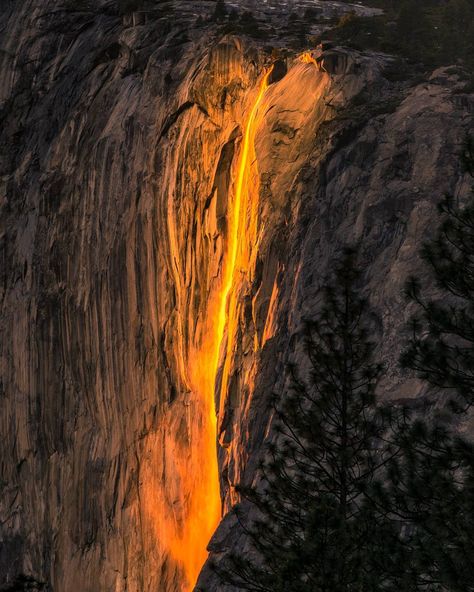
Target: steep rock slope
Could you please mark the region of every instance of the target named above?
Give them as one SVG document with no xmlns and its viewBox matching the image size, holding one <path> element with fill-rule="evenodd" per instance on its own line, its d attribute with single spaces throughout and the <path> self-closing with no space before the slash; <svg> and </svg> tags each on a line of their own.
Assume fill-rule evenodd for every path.
<svg viewBox="0 0 474 592">
<path fill-rule="evenodd" d="M 272 393 L 284 394 L 286 378 L 285 365 L 289 361 L 298 363 L 298 345 L 302 319 L 310 317 L 318 301 L 318 289 L 333 260 L 344 244 L 361 244 L 360 260 L 364 270 L 364 292 L 380 318 L 380 326 L 374 327 L 380 355 L 385 364 L 385 374 L 379 386 L 379 397 L 386 399 L 415 399 L 426 395 L 426 386 L 412 376 L 401 374 L 398 365 L 406 324 L 413 311 L 403 297 L 404 282 L 411 275 L 427 276 L 418 256 L 421 243 L 436 229 L 438 221 L 436 205 L 445 192 L 453 193 L 461 202 L 469 193 L 471 180 L 461 171 L 459 153 L 465 134 L 473 131 L 474 97 L 462 93 L 463 84 L 443 70 L 436 71 L 426 82 L 395 92 L 376 76 L 370 80 L 356 67 L 368 86 L 350 102 L 343 101 L 343 108 L 319 130 L 313 143 L 306 145 L 305 160 L 287 195 L 288 213 L 284 231 L 270 235 L 269 240 L 280 245 L 278 256 L 278 302 L 275 314 L 275 331 L 260 354 L 258 376 L 251 397 L 251 403 L 239 409 L 239 439 L 232 449 L 235 482 L 252 483 L 259 476 L 256 468 L 264 453 L 263 445 L 272 435 L 272 416 L 268 412 L 268 396 Z M 245 536 L 231 511 L 224 517 L 209 546 L 213 560 L 217 561 L 234 547 L 240 551 L 245 547 Z M 208 592 L 234 589 L 221 583 L 206 565 L 199 578 L 199 589 Z M 350 75 L 331 76 L 333 89 L 340 80 L 343 88 L 351 87 Z"/>
<path fill-rule="evenodd" d="M 455 155 L 463 135 L 472 125 L 472 98 L 455 90 L 461 83 L 444 72 L 417 86 L 390 83 L 384 76 L 388 58 L 336 51 L 324 57 L 325 70 L 294 57 L 274 69 L 252 125 L 250 155 L 246 166 L 235 268 L 228 297 L 226 332 L 217 348 L 216 425 L 210 420 L 209 377 L 209 355 L 222 289 L 243 139 L 269 57 L 251 41 L 216 38 L 210 28 L 193 29 L 184 14 L 177 28 L 167 12 L 121 19 L 108 1 L 95 10 L 30 0 L 8 3 L 1 9 L 0 132 L 1 283 L 0 396 L 0 586 L 65 591 L 180 591 L 189 588 L 199 566 L 189 559 L 189 548 L 202 547 L 196 563 L 205 560 L 204 542 L 194 530 L 212 527 L 216 516 L 197 516 L 218 490 L 211 459 L 216 440 L 224 513 L 236 499 L 233 487 L 238 480 L 251 480 L 271 422 L 266 411 L 266 395 L 282 386 L 284 364 L 302 316 L 311 312 L 317 287 L 332 255 L 343 242 L 363 238 L 368 293 L 382 315 L 381 344 L 389 369 L 383 390 L 392 396 L 419 395 L 415 382 L 408 390 L 395 365 L 405 307 L 400 293 L 405 274 L 417 267 L 416 247 L 432 225 L 435 204 L 443 190 L 466 189 Z M 240 533 L 225 519 L 209 547 L 217 556 L 239 540 Z M 211 589 L 220 589 L 206 568 L 200 581 Z"/>
</svg>

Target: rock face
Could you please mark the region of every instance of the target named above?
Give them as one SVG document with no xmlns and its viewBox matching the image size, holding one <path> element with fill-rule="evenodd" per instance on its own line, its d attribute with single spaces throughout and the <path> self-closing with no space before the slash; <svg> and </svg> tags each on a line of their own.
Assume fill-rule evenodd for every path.
<svg viewBox="0 0 474 592">
<path fill-rule="evenodd" d="M 341 244 L 361 240 L 367 294 L 381 315 L 380 349 L 388 368 L 382 392 L 391 397 L 420 395 L 420 386 L 399 376 L 396 366 L 406 308 L 400 291 L 407 275 L 417 268 L 417 248 L 435 224 L 435 204 L 445 190 L 462 194 L 468 188 L 455 155 L 465 132 L 472 127 L 473 101 L 453 74 L 441 70 L 419 85 L 389 81 L 390 59 L 336 50 L 314 62 L 288 57 L 251 117 L 270 58 L 254 41 L 217 37 L 210 26 L 194 28 L 182 13 L 179 28 L 169 10 L 122 19 L 107 1 L 90 10 L 87 2 L 60 5 L 54 0 L 25 0 L 0 7 L 0 209 L 0 369 L 0 590 L 176 592 L 190 588 L 205 557 L 205 543 L 218 518 L 217 457 L 223 513 L 236 501 L 234 484 L 253 479 L 261 448 L 272 429 L 265 402 L 270 391 L 282 389 L 285 362 L 291 355 L 302 317 L 311 313 L 319 284 Z M 241 540 L 241 532 L 225 518 L 209 546 L 216 558 Z M 242 207 L 236 215 L 236 190 L 247 131 L 250 142 L 242 179 Z M 199 583 L 208 590 L 221 590 L 206 567 Z M 226 323 L 216 344 L 222 301 Z M 235 259 L 228 247 L 233 231 L 237 237 Z"/>
</svg>

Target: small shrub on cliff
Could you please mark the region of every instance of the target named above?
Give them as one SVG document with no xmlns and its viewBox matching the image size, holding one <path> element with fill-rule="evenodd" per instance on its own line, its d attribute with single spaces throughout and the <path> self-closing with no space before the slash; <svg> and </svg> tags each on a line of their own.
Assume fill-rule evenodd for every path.
<svg viewBox="0 0 474 592">
<path fill-rule="evenodd" d="M 227 9 L 224 0 L 217 0 L 216 6 L 213 13 L 212 18 L 212 20 L 219 22 L 224 21 L 227 16 Z"/>
<path fill-rule="evenodd" d="M 241 29 L 244 33 L 258 38 L 264 35 L 260 27 L 259 23 L 257 19 L 251 11 L 244 11 L 240 16 L 239 24 Z"/>
</svg>

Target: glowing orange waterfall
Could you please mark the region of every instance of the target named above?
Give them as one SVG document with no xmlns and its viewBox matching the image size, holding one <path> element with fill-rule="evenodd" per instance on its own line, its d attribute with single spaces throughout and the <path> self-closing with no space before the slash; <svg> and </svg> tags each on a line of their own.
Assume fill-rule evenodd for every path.
<svg viewBox="0 0 474 592">
<path fill-rule="evenodd" d="M 216 447 L 217 425 L 215 403 L 215 386 L 219 363 L 220 348 L 226 329 L 229 341 L 235 334 L 235 324 L 236 320 L 230 296 L 234 285 L 235 276 L 239 261 L 238 252 L 242 229 L 247 223 L 246 209 L 248 205 L 246 197 L 245 184 L 248 173 L 257 123 L 257 113 L 268 84 L 270 70 L 264 77 L 260 85 L 258 93 L 248 118 L 243 137 L 233 199 L 229 199 L 227 225 L 227 237 L 221 285 L 220 289 L 208 307 L 209 332 L 201 348 L 192 355 L 188 361 L 191 387 L 201 394 L 202 400 L 206 409 L 201 442 L 201 470 L 205 470 L 203 489 L 195 491 L 195 499 L 185 525 L 188 542 L 188 560 L 183 560 L 190 583 L 194 583 L 207 556 L 206 547 L 220 518 L 220 501 Z M 224 392 L 228 374 L 228 357 L 226 356 L 222 382 L 222 391 Z M 253 221 L 256 226 L 256 215 Z"/>
<path fill-rule="evenodd" d="M 225 394 L 227 390 L 230 366 L 232 360 L 231 351 L 236 332 L 238 319 L 238 294 L 234 289 L 239 281 L 235 281 L 235 274 L 245 272 L 253 267 L 251 248 L 258 241 L 258 192 L 248 186 L 251 167 L 254 160 L 254 140 L 259 121 L 257 118 L 258 110 L 264 96 L 272 70 L 271 68 L 265 75 L 261 83 L 258 94 L 248 119 L 244 134 L 235 189 L 234 201 L 230 212 L 228 224 L 228 245 L 218 326 L 220 335 L 222 340 L 227 324 L 227 339 L 221 387 L 221 408 L 218 412 L 223 413 L 222 407 L 225 400 Z"/>
<path fill-rule="evenodd" d="M 311 63 L 317 66 L 318 66 L 317 62 L 310 52 L 305 52 L 299 56 L 300 61 L 302 61 L 304 63 L 311 64 Z"/>
<path fill-rule="evenodd" d="M 234 188 L 229 194 L 227 212 L 227 230 L 220 274 L 219 287 L 212 290 L 205 308 L 205 318 L 200 319 L 202 330 L 197 337 L 185 338 L 196 321 L 184 313 L 190 293 L 182 281 L 186 274 L 181 261 L 173 198 L 170 193 L 168 204 L 168 234 L 171 267 L 174 278 L 177 316 L 175 349 L 179 371 L 189 398 L 185 430 L 182 423 L 175 432 L 166 426 L 175 425 L 172 408 L 163 421 L 166 442 L 161 465 L 165 467 L 162 473 L 149 479 L 155 484 L 145 489 L 144 494 L 147 517 L 151 518 L 160 546 L 186 580 L 180 590 L 186 592 L 192 590 L 202 566 L 207 558 L 207 545 L 221 517 L 221 506 L 217 457 L 217 423 L 215 398 L 216 378 L 219 369 L 221 350 L 223 354 L 222 394 L 226 392 L 231 357 L 229 353 L 236 333 L 238 302 L 238 286 L 241 269 L 252 270 L 251 244 L 256 245 L 258 230 L 257 219 L 258 195 L 250 190 L 248 180 L 254 158 L 254 141 L 259 122 L 259 108 L 267 88 L 270 71 L 262 79 L 245 126 Z"/>
</svg>

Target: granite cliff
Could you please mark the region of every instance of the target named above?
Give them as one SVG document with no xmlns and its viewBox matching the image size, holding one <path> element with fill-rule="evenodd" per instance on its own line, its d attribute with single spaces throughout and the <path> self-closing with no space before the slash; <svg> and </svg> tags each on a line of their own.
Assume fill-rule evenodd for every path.
<svg viewBox="0 0 474 592">
<path fill-rule="evenodd" d="M 460 196 L 468 189 L 456 156 L 464 134 L 472 128 L 474 102 L 453 70 L 440 70 L 421 80 L 395 80 L 391 57 L 338 49 L 274 55 L 257 40 L 218 35 L 211 24 L 197 26 L 186 2 L 175 7 L 120 17 L 112 2 L 86 3 L 26 0 L 6 2 L 0 9 L 0 255 L 0 590 L 175 592 L 191 589 L 206 557 L 206 541 L 236 500 L 234 484 L 253 480 L 263 443 L 272 431 L 266 397 L 283 385 L 285 361 L 291 357 L 302 317 L 311 313 L 319 284 L 341 244 L 362 240 L 366 290 L 381 319 L 377 337 L 388 369 L 381 388 L 385 397 L 415 397 L 423 394 L 420 384 L 399 374 L 397 364 L 403 321 L 408 315 L 401 291 L 406 275 L 418 268 L 418 244 L 434 227 L 437 200 L 448 189 Z M 208 548 L 216 559 L 243 539 L 232 518 L 223 518 Z M 221 589 L 205 566 L 198 583 L 208 591 Z"/>
</svg>

